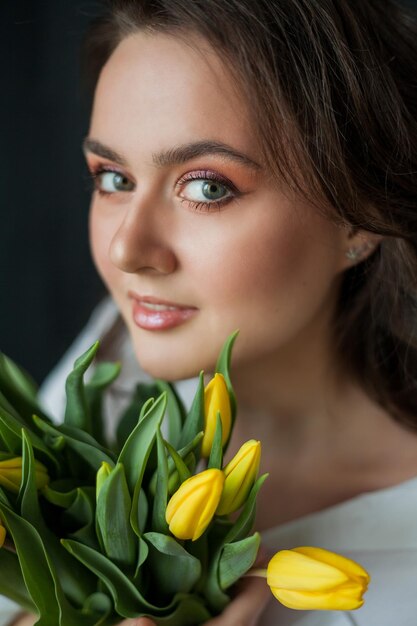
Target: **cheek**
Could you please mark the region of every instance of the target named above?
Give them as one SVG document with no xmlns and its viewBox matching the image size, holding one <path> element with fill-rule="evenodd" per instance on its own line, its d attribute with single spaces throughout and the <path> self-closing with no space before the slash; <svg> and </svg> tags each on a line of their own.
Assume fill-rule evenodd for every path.
<svg viewBox="0 0 417 626">
<path fill-rule="evenodd" d="M 333 306 L 333 289 L 337 285 L 334 279 L 337 272 L 337 250 L 332 226 L 321 218 L 307 213 L 302 215 L 283 210 L 278 213 L 267 207 L 262 211 L 257 211 L 257 220 L 242 219 L 238 226 L 235 222 L 229 232 L 222 231 L 222 235 L 217 241 L 213 236 L 210 247 L 204 248 L 206 265 L 204 276 L 204 295 L 206 307 L 212 312 L 209 318 L 212 331 L 223 335 L 237 328 L 241 329 L 240 345 L 252 349 L 267 349 L 271 342 L 271 332 L 277 341 L 285 342 L 298 333 L 315 317 L 318 311 L 327 306 Z"/>
<path fill-rule="evenodd" d="M 325 269 L 331 265 L 332 250 L 326 247 L 326 236 L 317 228 L 313 228 L 311 223 L 304 223 L 296 216 L 286 214 L 278 215 L 272 210 L 257 211 L 257 220 L 249 220 L 244 216 L 238 225 L 234 219 L 230 226 L 225 218 L 224 223 L 217 226 L 211 237 L 210 231 L 206 231 L 206 241 L 201 241 L 198 247 L 199 255 L 195 259 L 204 273 L 205 292 L 213 295 L 213 304 L 228 303 L 241 307 L 244 300 L 246 309 L 253 298 L 279 301 L 286 294 L 299 290 L 310 285 L 312 280 L 326 273 Z"/>
</svg>

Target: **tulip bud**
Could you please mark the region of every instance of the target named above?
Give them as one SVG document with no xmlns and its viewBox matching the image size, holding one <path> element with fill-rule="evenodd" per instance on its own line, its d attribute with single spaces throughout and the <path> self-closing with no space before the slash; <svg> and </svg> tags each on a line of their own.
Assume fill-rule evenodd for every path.
<svg viewBox="0 0 417 626">
<path fill-rule="evenodd" d="M 112 467 L 107 462 L 103 461 L 96 475 L 96 497 L 98 497 L 100 491 L 105 482 L 110 475 L 112 471 Z"/>
<path fill-rule="evenodd" d="M 203 534 L 213 517 L 219 503 L 224 483 L 224 475 L 222 471 L 217 469 L 208 469 L 191 477 L 182 483 L 169 502 L 166 511 L 166 520 L 173 535 L 180 539 L 191 539 L 195 541 Z"/>
<path fill-rule="evenodd" d="M 226 382 L 222 374 L 216 373 L 205 389 L 204 396 L 204 417 L 205 421 L 204 432 L 201 447 L 202 456 L 209 458 L 216 428 L 217 418 L 217 413 L 220 412 L 222 427 L 222 444 L 224 445 L 229 437 L 231 429 L 231 411 L 230 400 Z"/>
<path fill-rule="evenodd" d="M 13 492 L 18 493 L 20 488 L 22 477 L 22 457 L 15 457 L 0 461 L 0 485 Z M 49 482 L 49 478 L 46 467 L 39 461 L 35 460 L 35 480 L 37 489 L 41 489 Z"/>
<path fill-rule="evenodd" d="M 216 514 L 221 515 L 225 515 L 233 512 L 240 508 L 246 500 L 251 489 L 257 477 L 260 462 L 261 446 L 261 442 L 254 440 L 250 440 L 243 444 L 238 452 L 224 469 L 225 478 L 225 482 L 220 502 Z"/>
<path fill-rule="evenodd" d="M 6 534 L 6 528 L 5 528 L 0 519 L 0 549 L 3 545 L 5 540 Z"/>
<path fill-rule="evenodd" d="M 356 562 L 347 558 L 320 548 L 312 547 L 301 547 L 290 550 L 284 550 L 277 553 L 270 561 L 267 568 L 267 582 L 273 594 L 281 603 L 289 608 L 308 610 L 314 609 L 327 610 L 343 610 L 347 611 L 359 608 L 363 603 L 362 595 L 366 592 L 370 578 L 367 572 Z"/>
</svg>

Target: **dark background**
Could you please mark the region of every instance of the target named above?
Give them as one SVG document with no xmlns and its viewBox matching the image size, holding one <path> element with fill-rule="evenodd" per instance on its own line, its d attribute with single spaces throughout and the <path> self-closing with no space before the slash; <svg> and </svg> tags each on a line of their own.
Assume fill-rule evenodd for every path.
<svg viewBox="0 0 417 626">
<path fill-rule="evenodd" d="M 88 128 L 88 98 L 81 93 L 79 71 L 79 52 L 82 35 L 88 23 L 100 10 L 100 3 L 77 0 L 0 0 L 1 74 L 0 120 L 1 136 L 0 165 L 0 349 L 28 370 L 39 384 L 81 329 L 94 306 L 105 292 L 93 266 L 89 251 L 87 224 L 90 186 L 80 147 Z M 406 4 L 417 7 L 417 0 L 407 0 Z"/>
<path fill-rule="evenodd" d="M 88 98 L 81 90 L 79 72 L 80 42 L 86 26 L 99 9 L 99 4 L 78 0 L 0 0 L 2 61 L 0 111 L 1 137 L 0 166 L 0 349 L 28 370 L 39 384 L 87 321 L 90 311 L 105 292 L 93 266 L 88 245 L 88 213 L 90 185 L 80 146 L 88 128 Z"/>
</svg>

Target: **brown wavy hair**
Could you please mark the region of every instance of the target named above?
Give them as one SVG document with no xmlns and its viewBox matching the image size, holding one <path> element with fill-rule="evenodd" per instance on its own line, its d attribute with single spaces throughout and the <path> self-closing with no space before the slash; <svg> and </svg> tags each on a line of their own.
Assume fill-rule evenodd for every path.
<svg viewBox="0 0 417 626">
<path fill-rule="evenodd" d="M 300 192 L 339 223 L 381 234 L 385 237 L 375 253 L 365 261 L 345 272 L 334 328 L 336 344 L 345 365 L 367 391 L 399 421 L 417 431 L 417 28 L 416 16 L 392 0 L 109 0 L 101 16 L 92 23 L 85 39 L 83 68 L 92 94 L 102 68 L 121 40 L 139 30 L 174 33 L 181 37 L 193 33 L 203 37 L 218 52 L 246 95 L 255 130 L 265 161 L 273 176 Z"/>
</svg>

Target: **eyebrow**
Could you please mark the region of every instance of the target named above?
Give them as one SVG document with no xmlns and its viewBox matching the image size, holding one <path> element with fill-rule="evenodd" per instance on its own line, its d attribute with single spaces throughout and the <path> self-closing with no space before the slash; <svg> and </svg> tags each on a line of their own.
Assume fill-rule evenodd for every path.
<svg viewBox="0 0 417 626">
<path fill-rule="evenodd" d="M 254 170 L 260 170 L 261 166 L 250 157 L 221 142 L 205 140 L 185 144 L 153 154 L 152 159 L 153 163 L 159 167 L 163 167 L 182 164 L 199 156 L 212 155 L 219 155 L 245 166 Z M 103 158 L 109 159 L 122 166 L 127 167 L 128 165 L 127 160 L 120 154 L 97 140 L 87 137 L 83 142 L 83 151 L 92 153 Z"/>
</svg>

